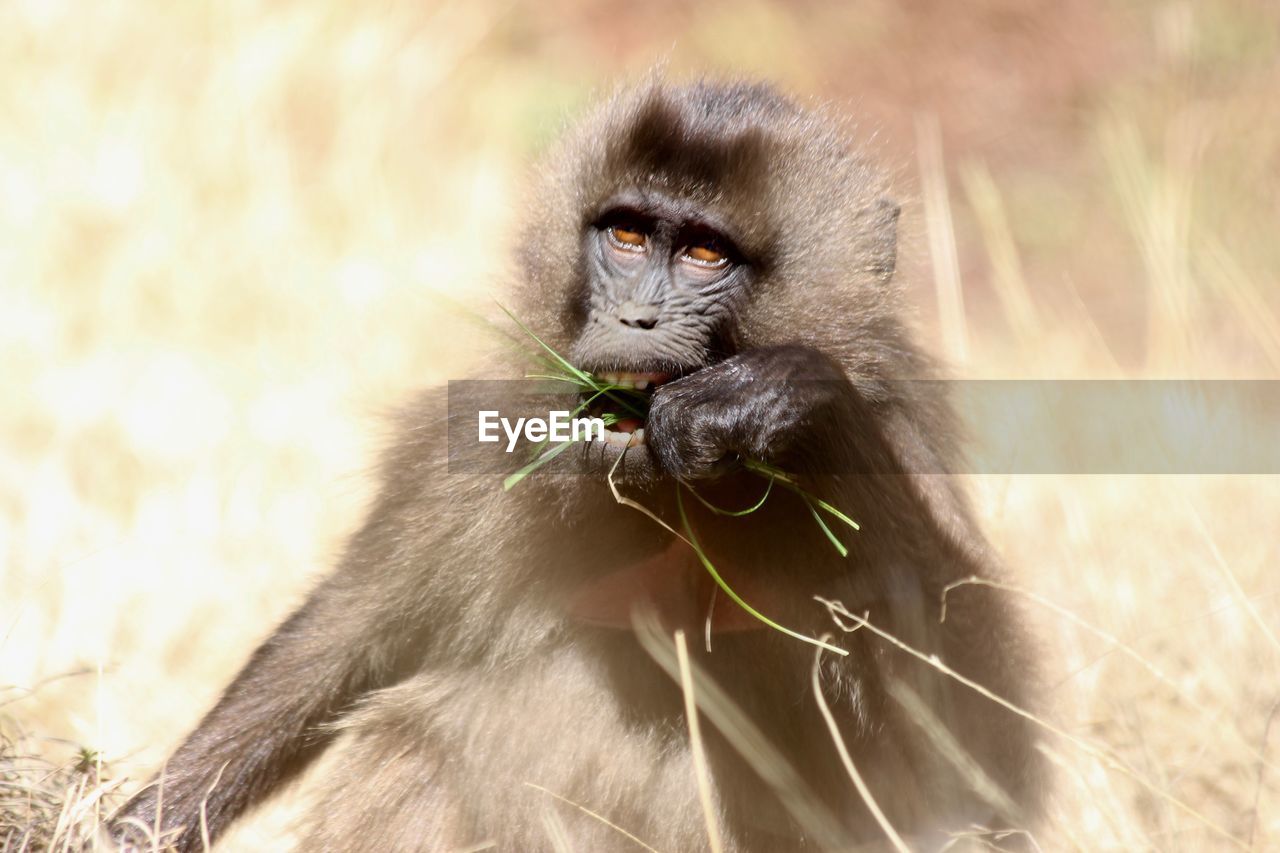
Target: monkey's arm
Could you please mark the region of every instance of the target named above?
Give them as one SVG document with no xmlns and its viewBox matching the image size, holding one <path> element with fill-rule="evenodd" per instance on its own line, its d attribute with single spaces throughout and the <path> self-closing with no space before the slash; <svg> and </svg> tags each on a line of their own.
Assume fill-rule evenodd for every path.
<svg viewBox="0 0 1280 853">
<path fill-rule="evenodd" d="M 956 451 L 936 383 L 904 381 L 892 384 L 877 380 L 850 381 L 837 362 L 818 350 L 798 344 L 753 348 L 660 388 L 656 392 L 646 428 L 647 441 L 664 470 L 683 479 L 713 476 L 723 470 L 721 461 L 732 455 L 774 463 L 793 473 L 846 481 L 874 493 L 878 504 L 894 504 L 898 517 L 918 519 L 952 542 L 960 542 L 967 559 L 984 542 L 951 478 L 931 476 L 948 473 Z"/>
<path fill-rule="evenodd" d="M 322 727 L 366 691 L 385 681 L 389 668 L 375 659 L 386 642 L 369 624 L 370 602 L 357 600 L 350 575 L 344 571 L 333 576 L 258 649 L 215 706 L 167 762 L 162 777 L 129 801 L 115 825 L 123 837 L 139 838 L 119 820 L 128 817 L 154 827 L 157 806 L 161 807 L 161 831 L 182 830 L 173 842 L 178 850 L 201 849 L 201 819 L 213 839 L 247 807 L 304 768 L 331 737 Z"/>
<path fill-rule="evenodd" d="M 112 822 L 115 836 L 150 848 L 128 818 L 154 828 L 159 805 L 161 831 L 182 830 L 171 842 L 178 851 L 202 850 L 201 821 L 214 839 L 240 814 L 301 771 L 333 738 L 327 726 L 368 692 L 392 683 L 421 656 L 427 634 L 430 581 L 441 558 L 440 542 L 454 535 L 445 524 L 427 525 L 428 508 L 439 506 L 445 477 L 432 461 L 443 439 L 438 394 L 408 415 L 418 427 L 384 462 L 384 487 L 363 528 L 354 536 L 340 565 L 252 656 L 217 703 L 165 764 L 163 775 L 126 804 Z M 406 538 L 416 543 L 410 552 L 402 546 Z"/>
</svg>

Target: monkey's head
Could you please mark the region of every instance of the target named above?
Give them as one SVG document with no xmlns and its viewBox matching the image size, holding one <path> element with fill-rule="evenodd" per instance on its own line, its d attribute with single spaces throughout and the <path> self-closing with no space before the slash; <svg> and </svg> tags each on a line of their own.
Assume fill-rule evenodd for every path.
<svg viewBox="0 0 1280 853">
<path fill-rule="evenodd" d="M 550 343 L 583 369 L 650 387 L 686 376 L 746 349 L 781 343 L 815 347 L 832 356 L 850 376 L 891 374 L 911 367 L 893 363 L 902 351 L 892 279 L 895 263 L 897 206 L 887 195 L 884 177 L 860 155 L 841 125 L 821 111 L 806 109 L 764 85 L 703 83 L 677 87 L 658 80 L 626 90 L 587 116 L 546 160 L 519 248 L 522 287 L 517 296 L 518 313 Z"/>
</svg>

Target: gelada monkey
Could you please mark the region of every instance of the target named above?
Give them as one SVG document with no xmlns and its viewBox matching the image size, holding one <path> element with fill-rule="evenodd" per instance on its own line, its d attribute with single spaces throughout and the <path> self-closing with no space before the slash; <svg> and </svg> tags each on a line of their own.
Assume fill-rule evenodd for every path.
<svg viewBox="0 0 1280 853">
<path fill-rule="evenodd" d="M 943 588 L 962 577 L 999 577 L 998 565 L 949 471 L 957 459 L 955 419 L 937 383 L 905 381 L 935 374 L 907 326 L 894 278 L 898 211 L 884 177 L 854 146 L 839 121 L 757 84 L 672 84 L 657 79 L 616 94 L 585 117 L 546 158 L 523 230 L 489 237 L 518 260 L 512 313 L 576 366 L 647 396 L 647 413 L 614 421 L 607 441 L 579 442 L 508 492 L 479 460 L 505 448 L 450 440 L 448 400 L 444 389 L 428 390 L 400 415 L 400 438 L 383 457 L 380 494 L 334 570 L 259 649 L 165 766 L 164 786 L 148 785 L 116 817 L 118 838 L 156 821 L 177 850 L 198 850 L 338 741 L 342 753 L 305 825 L 304 850 L 579 850 L 706 850 L 709 838 L 681 685 L 633 627 L 643 609 L 656 637 L 684 630 L 701 699 L 720 703 L 701 720 L 711 816 L 725 851 L 877 849 L 889 840 L 842 761 L 813 690 L 816 647 L 763 625 L 715 589 L 693 550 L 653 519 L 613 499 L 609 483 L 679 530 L 678 489 L 735 510 L 757 503 L 767 482 L 741 460 L 767 462 L 860 523 L 843 557 L 819 529 L 804 495 L 780 487 L 750 516 L 730 518 L 687 498 L 682 505 L 704 551 L 744 600 L 779 623 L 812 638 L 828 633 L 847 656 L 823 651 L 816 677 L 853 765 L 886 822 L 914 848 L 937 848 L 958 832 L 1029 827 L 1039 808 L 1044 772 L 1030 724 L 867 630 L 841 631 L 818 597 L 842 607 L 1020 706 L 1036 706 L 1034 654 L 1019 618 L 995 590 L 974 585 L 951 591 L 941 620 Z M 505 375 L 523 377 L 531 363 L 502 350 Z"/>
</svg>

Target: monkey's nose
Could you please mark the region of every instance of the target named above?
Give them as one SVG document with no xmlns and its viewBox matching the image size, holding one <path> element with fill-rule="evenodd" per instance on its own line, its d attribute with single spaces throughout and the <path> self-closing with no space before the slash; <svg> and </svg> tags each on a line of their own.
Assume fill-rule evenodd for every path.
<svg viewBox="0 0 1280 853">
<path fill-rule="evenodd" d="M 649 330 L 654 328 L 657 324 L 660 313 L 659 306 L 651 304 L 638 304 L 628 300 L 617 307 L 616 314 L 621 323 L 629 327 Z"/>
</svg>

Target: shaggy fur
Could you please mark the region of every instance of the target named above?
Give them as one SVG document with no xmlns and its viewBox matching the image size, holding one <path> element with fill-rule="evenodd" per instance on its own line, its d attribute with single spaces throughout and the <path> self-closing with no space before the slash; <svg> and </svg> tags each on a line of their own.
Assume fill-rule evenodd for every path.
<svg viewBox="0 0 1280 853">
<path fill-rule="evenodd" d="M 305 850 L 447 850 L 487 841 L 512 852 L 551 849 L 558 833 L 577 850 L 639 850 L 626 836 L 546 793 L 573 800 L 664 852 L 703 849 L 706 843 L 680 689 L 629 632 L 575 620 L 566 602 L 609 572 L 665 553 L 674 539 L 653 521 L 613 500 L 604 477 L 608 456 L 597 447 L 575 448 L 509 492 L 480 464 L 495 446 L 446 447 L 448 415 L 475 417 L 435 389 L 403 413 L 401 438 L 385 457 L 381 495 L 335 571 L 260 650 L 166 766 L 163 821 L 182 850 L 199 849 L 200 802 L 213 836 L 303 767 L 342 729 L 349 741 L 343 767 L 310 820 Z M 955 463 L 953 418 L 936 384 L 894 381 L 931 375 L 930 364 L 909 337 L 893 280 L 897 210 L 879 173 L 856 152 L 837 122 L 760 86 L 702 84 L 682 88 L 655 81 L 603 103 L 565 138 L 543 166 L 524 238 L 516 313 L 562 353 L 580 344 L 595 292 L 583 240 L 620 193 L 657 192 L 730 235 L 746 262 L 732 295 L 720 297 L 714 329 L 682 350 L 679 379 L 657 390 L 652 408 L 654 457 L 622 471 L 622 488 L 675 525 L 673 470 L 698 480 L 705 496 L 723 506 L 748 507 L 762 491 L 760 478 L 710 467 L 726 450 L 767 457 L 862 523 L 841 559 L 798 498 L 780 489 L 749 518 L 724 518 L 690 507 L 696 533 L 732 585 L 761 592 L 757 604 L 779 622 L 814 636 L 838 632 L 814 595 L 834 600 L 1021 706 L 1036 705 L 1031 646 L 1009 606 L 994 591 L 971 586 L 953 593 L 940 622 L 941 590 L 960 577 L 998 575 L 994 559 L 952 479 L 929 475 Z M 927 848 L 975 822 L 995 829 L 1029 826 L 1039 809 L 1042 769 L 1028 723 L 860 630 L 836 638 L 849 657 L 823 656 L 822 683 L 854 762 L 896 829 Z M 730 851 L 779 851 L 877 846 L 884 837 L 840 764 L 809 687 L 814 647 L 767 629 L 720 633 L 705 650 L 697 619 L 674 619 L 694 636 L 694 661 L 786 757 L 834 828 L 825 838 L 803 829 L 792 806 L 710 722 L 704 724 L 717 812 Z M 124 813 L 151 825 L 154 788 L 135 797 Z M 1003 798 L 976 790 L 974 765 Z M 924 702 L 929 720 L 907 710 L 903 695 Z"/>
</svg>

